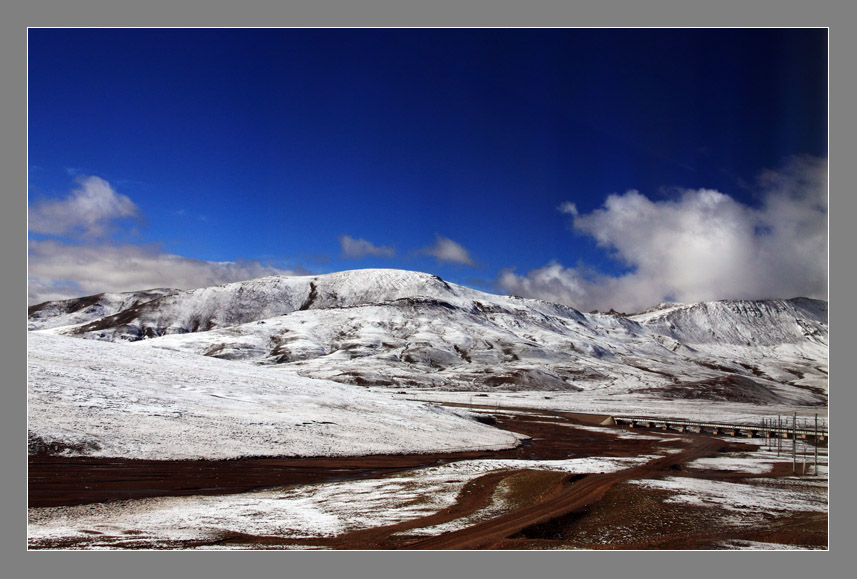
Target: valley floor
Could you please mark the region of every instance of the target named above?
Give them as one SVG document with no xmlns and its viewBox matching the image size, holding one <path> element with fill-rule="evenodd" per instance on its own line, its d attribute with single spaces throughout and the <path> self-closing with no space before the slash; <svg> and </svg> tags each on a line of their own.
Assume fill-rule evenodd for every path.
<svg viewBox="0 0 857 579">
<path fill-rule="evenodd" d="M 813 446 L 798 448 L 798 473 L 793 473 L 790 441 L 778 451 L 768 440 L 713 437 L 600 426 L 603 416 L 574 414 L 550 408 L 555 399 L 539 395 L 541 409 L 520 394 L 499 397 L 459 394 L 456 400 L 498 427 L 530 438 L 513 450 L 311 459 L 246 459 L 219 461 L 145 461 L 31 456 L 29 468 L 29 545 L 31 549 L 687 549 L 825 549 L 828 543 L 827 446 L 819 447 L 819 468 L 815 473 Z M 408 393 L 408 397 L 441 397 L 437 395 Z M 520 395 L 520 408 L 511 406 Z"/>
</svg>

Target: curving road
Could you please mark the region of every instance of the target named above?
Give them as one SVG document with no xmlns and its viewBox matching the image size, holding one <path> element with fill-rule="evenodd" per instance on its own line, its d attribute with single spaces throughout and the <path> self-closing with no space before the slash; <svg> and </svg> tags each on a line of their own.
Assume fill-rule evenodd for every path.
<svg viewBox="0 0 857 579">
<path fill-rule="evenodd" d="M 542 523 L 578 510 L 599 500 L 613 485 L 632 479 L 645 477 L 675 465 L 705 456 L 726 447 L 728 442 L 706 437 L 693 440 L 692 446 L 680 451 L 632 468 L 609 474 L 588 475 L 571 483 L 567 477 L 551 496 L 539 503 L 475 525 L 464 529 L 409 543 L 400 547 L 406 549 L 446 550 L 479 549 L 488 548 L 532 525 Z"/>
</svg>

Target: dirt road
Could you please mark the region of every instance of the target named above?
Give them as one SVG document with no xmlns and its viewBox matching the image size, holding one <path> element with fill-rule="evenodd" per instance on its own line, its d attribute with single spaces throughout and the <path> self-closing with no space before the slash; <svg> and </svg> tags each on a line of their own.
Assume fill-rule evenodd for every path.
<svg viewBox="0 0 857 579">
<path fill-rule="evenodd" d="M 488 548 L 528 527 L 572 512 L 597 501 L 614 485 L 631 479 L 644 477 L 671 467 L 715 452 L 727 446 L 726 442 L 711 438 L 694 438 L 692 446 L 681 451 L 652 461 L 640 466 L 609 474 L 588 475 L 573 482 L 569 478 L 556 489 L 555 495 L 530 507 L 518 510 L 455 532 L 451 532 L 404 545 L 405 549 L 467 549 Z"/>
</svg>

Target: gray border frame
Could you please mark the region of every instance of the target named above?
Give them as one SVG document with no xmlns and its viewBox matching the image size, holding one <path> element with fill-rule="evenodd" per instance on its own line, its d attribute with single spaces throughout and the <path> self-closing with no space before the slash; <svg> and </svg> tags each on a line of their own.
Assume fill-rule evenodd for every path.
<svg viewBox="0 0 857 579">
<path fill-rule="evenodd" d="M 323 0 L 275 5 L 253 1 L 236 3 L 200 0 L 119 4 L 106 0 L 54 1 L 34 0 L 3 8 L 0 60 L 5 81 L 0 88 L 2 150 L 0 161 L 6 181 L 1 225 L 4 269 L 20 272 L 26 268 L 26 189 L 27 185 L 26 120 L 26 27 L 153 27 L 157 26 L 292 27 L 382 27 L 407 26 L 430 27 L 567 27 L 590 26 L 630 27 L 737 26 L 768 27 L 799 26 L 830 27 L 831 110 L 841 113 L 830 127 L 830 167 L 838 171 L 832 180 L 830 224 L 843 236 L 845 220 L 853 214 L 855 199 L 847 193 L 847 171 L 853 171 L 853 115 L 845 115 L 846 90 L 853 92 L 854 75 L 844 69 L 855 50 L 848 25 L 853 23 L 856 10 L 842 2 L 778 0 L 713 2 L 606 0 L 587 6 L 558 1 L 464 0 L 439 2 L 380 0 Z M 745 575 L 798 577 L 832 571 L 848 559 L 854 508 L 841 501 L 831 513 L 830 552 L 784 553 L 669 553 L 664 557 L 652 552 L 466 553 L 314 552 L 288 553 L 111 553 L 27 552 L 25 528 L 26 494 L 24 429 L 26 376 L 23 308 L 27 293 L 22 274 L 2 276 L 2 320 L 4 324 L 2 430 L 3 457 L 15 464 L 2 473 L 3 569 L 13 577 L 134 577 L 171 576 L 230 577 L 249 575 L 286 577 L 389 576 L 426 577 L 450 576 L 533 577 L 538 575 L 597 573 L 602 576 L 649 574 L 660 577 Z M 831 276 L 843 290 L 841 297 L 831 286 L 831 357 L 835 360 L 831 412 L 843 415 L 855 395 L 847 382 L 845 362 L 849 359 L 854 314 L 837 304 L 846 302 L 844 278 L 855 270 L 844 263 L 847 241 L 838 236 L 830 252 Z M 844 455 L 835 465 L 838 480 L 845 481 L 854 462 Z M 851 453 L 845 438 L 837 437 L 835 453 Z"/>
</svg>

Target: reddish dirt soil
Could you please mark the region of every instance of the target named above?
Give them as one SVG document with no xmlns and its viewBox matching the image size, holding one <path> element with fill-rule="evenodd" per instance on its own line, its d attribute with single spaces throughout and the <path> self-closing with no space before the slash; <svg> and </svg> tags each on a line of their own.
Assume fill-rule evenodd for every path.
<svg viewBox="0 0 857 579">
<path fill-rule="evenodd" d="M 39 456 L 29 458 L 28 487 L 28 506 L 33 507 L 62 506 L 159 496 L 209 495 L 238 493 L 272 487 L 382 476 L 394 472 L 439 464 L 461 458 L 452 454 L 377 456 L 349 458 L 268 458 L 213 461 L 165 461 Z M 488 453 L 463 453 L 467 458 L 484 457 Z"/>
<path fill-rule="evenodd" d="M 28 507 L 61 506 L 159 496 L 230 494 L 271 487 L 381 476 L 399 471 L 476 458 L 558 459 L 593 456 L 635 456 L 654 452 L 654 441 L 621 439 L 609 434 L 593 433 L 563 426 L 577 421 L 573 418 L 559 417 L 553 422 L 540 422 L 528 417 L 499 415 L 496 426 L 527 435 L 532 439 L 513 450 L 493 451 L 327 458 L 262 458 L 214 461 L 197 460 L 183 461 L 161 461 L 106 458 L 64 457 L 45 455 L 30 456 L 28 463 Z"/>
</svg>

